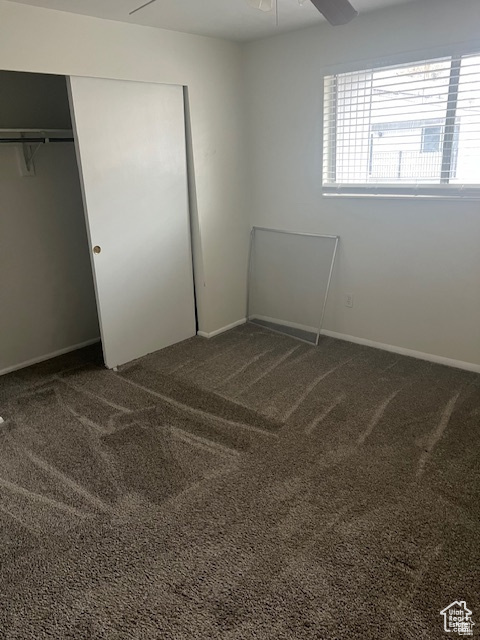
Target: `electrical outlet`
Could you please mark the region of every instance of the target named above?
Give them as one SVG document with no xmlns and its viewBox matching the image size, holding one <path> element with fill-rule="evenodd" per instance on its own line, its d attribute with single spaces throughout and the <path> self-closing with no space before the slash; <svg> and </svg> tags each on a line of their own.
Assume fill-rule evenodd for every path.
<svg viewBox="0 0 480 640">
<path fill-rule="evenodd" d="M 353 296 L 353 294 L 351 293 L 346 293 L 345 296 L 345 306 L 349 308 L 352 308 L 354 303 Z"/>
</svg>

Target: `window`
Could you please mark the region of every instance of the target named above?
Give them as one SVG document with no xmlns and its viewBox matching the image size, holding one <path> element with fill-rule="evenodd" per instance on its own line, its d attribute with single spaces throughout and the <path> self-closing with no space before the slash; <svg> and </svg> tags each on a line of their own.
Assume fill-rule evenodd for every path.
<svg viewBox="0 0 480 640">
<path fill-rule="evenodd" d="M 422 132 L 422 153 L 439 153 L 441 150 L 442 139 L 443 133 L 443 126 L 424 126 Z"/>
<path fill-rule="evenodd" d="M 366 195 L 370 194 L 387 195 L 463 196 L 480 197 L 480 54 L 437 59 L 334 75 L 325 77 L 323 194 Z"/>
</svg>

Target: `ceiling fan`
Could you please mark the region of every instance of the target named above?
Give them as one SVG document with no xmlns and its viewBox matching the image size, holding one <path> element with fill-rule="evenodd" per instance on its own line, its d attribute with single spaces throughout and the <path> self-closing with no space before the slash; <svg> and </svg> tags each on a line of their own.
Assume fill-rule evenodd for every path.
<svg viewBox="0 0 480 640">
<path fill-rule="evenodd" d="M 349 0 L 310 0 L 317 9 L 326 19 L 330 24 L 334 26 L 347 24 L 355 18 L 358 14 L 357 10 L 350 4 Z M 275 8 L 278 16 L 278 0 L 247 0 L 247 3 L 254 8 L 258 9 L 265 12 L 270 12 Z M 128 13 L 132 15 L 157 1 L 156 0 L 150 0 Z M 308 0 L 298 0 L 299 4 L 303 4 Z"/>
<path fill-rule="evenodd" d="M 319 12 L 326 18 L 328 22 L 334 26 L 343 25 L 349 23 L 358 15 L 358 11 L 350 4 L 349 0 L 310 0 Z M 249 5 L 264 12 L 268 12 L 274 9 L 278 10 L 278 0 L 246 0 Z M 299 4 L 302 5 L 308 0 L 298 0 Z"/>
</svg>

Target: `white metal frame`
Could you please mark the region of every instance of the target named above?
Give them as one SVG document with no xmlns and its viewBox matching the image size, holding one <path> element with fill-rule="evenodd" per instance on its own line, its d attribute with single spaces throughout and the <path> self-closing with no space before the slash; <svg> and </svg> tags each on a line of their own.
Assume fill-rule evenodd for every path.
<svg viewBox="0 0 480 640">
<path fill-rule="evenodd" d="M 327 303 L 333 272 L 340 236 L 291 231 L 265 227 L 253 226 L 250 235 L 250 243 L 248 261 L 247 290 L 247 309 L 246 314 L 247 322 L 251 320 L 250 313 L 250 299 L 252 268 L 252 258 L 256 232 L 259 231 L 283 234 L 299 236 L 312 237 L 330 239 L 335 241 L 331 264 L 330 267 L 325 295 L 323 303 L 321 315 L 314 345 L 318 346 L 325 315 Z"/>
</svg>

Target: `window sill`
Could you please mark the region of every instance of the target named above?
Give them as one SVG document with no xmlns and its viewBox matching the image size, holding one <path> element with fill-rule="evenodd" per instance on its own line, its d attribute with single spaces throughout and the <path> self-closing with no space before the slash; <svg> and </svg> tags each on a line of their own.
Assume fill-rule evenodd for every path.
<svg viewBox="0 0 480 640">
<path fill-rule="evenodd" d="M 387 200 L 418 201 L 416 202 L 430 201 L 440 201 L 473 202 L 480 202 L 480 196 L 470 196 L 466 197 L 458 196 L 432 196 L 428 195 L 424 196 L 406 195 L 370 194 L 339 194 L 323 193 L 322 196 L 330 199 L 338 199 Z"/>
<path fill-rule="evenodd" d="M 322 190 L 322 197 L 333 198 L 390 199 L 412 200 L 421 201 L 425 200 L 460 201 L 480 201 L 480 188 L 456 189 L 440 189 L 436 190 L 432 189 L 425 190 L 397 189 L 360 189 L 353 187 L 343 187 L 338 189 L 334 188 Z"/>
</svg>

